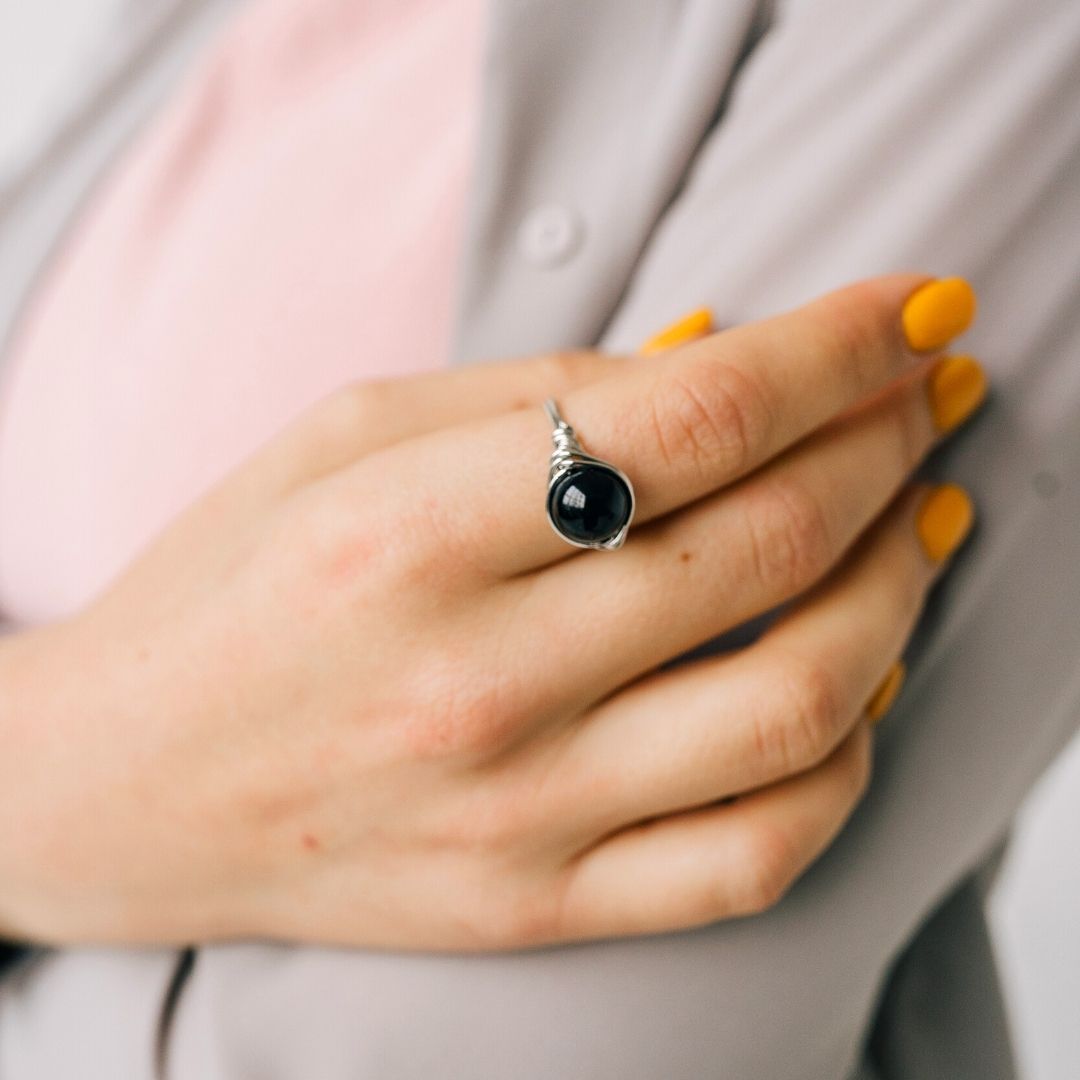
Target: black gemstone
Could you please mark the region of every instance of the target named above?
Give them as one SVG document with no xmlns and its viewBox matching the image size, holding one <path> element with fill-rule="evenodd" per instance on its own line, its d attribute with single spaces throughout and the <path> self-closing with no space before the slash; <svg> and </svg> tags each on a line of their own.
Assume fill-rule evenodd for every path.
<svg viewBox="0 0 1080 1080">
<path fill-rule="evenodd" d="M 632 506 L 631 494 L 626 482 L 610 469 L 594 465 L 574 465 L 551 488 L 548 499 L 549 514 L 559 530 L 570 539 L 587 544 L 606 542 L 618 534 L 628 522 Z"/>
</svg>

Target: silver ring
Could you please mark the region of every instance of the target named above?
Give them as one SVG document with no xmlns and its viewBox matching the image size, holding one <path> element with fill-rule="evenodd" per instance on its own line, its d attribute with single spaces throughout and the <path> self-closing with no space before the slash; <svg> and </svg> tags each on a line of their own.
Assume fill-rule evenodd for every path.
<svg viewBox="0 0 1080 1080">
<path fill-rule="evenodd" d="M 552 439 L 554 447 L 550 460 L 546 507 L 548 520 L 553 530 L 567 542 L 575 547 L 610 551 L 622 547 L 634 513 L 634 492 L 629 478 L 612 464 L 588 454 L 582 449 L 573 429 L 562 417 L 554 400 L 548 399 L 543 406 L 553 426 Z"/>
</svg>

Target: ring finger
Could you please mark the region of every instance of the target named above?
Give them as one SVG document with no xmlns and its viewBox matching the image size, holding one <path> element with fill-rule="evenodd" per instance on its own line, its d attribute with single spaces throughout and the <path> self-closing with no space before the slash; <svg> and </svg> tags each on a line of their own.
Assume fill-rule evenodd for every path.
<svg viewBox="0 0 1080 1080">
<path fill-rule="evenodd" d="M 568 745 L 561 755 L 562 797 L 578 810 L 575 823 L 585 834 L 608 831 L 642 819 L 678 811 L 756 789 L 817 766 L 833 752 L 867 710 L 867 704 L 910 636 L 929 588 L 967 532 L 972 520 L 970 501 L 960 489 L 948 484 L 932 490 L 920 485 L 906 490 L 867 534 L 843 566 L 798 603 L 750 647 L 655 675 L 608 700 L 565 736 Z M 580 814 L 582 805 L 594 808 L 588 821 Z"/>
<path fill-rule="evenodd" d="M 948 279 L 932 282 L 912 274 L 868 280 L 821 298 L 795 311 L 714 335 L 664 357 L 579 388 L 563 396 L 564 415 L 582 437 L 584 449 L 621 467 L 633 481 L 638 523 L 661 518 L 739 480 L 835 418 L 905 376 L 971 321 L 974 301 L 967 283 Z M 485 422 L 446 429 L 395 446 L 389 459 L 377 454 L 344 471 L 340 481 L 346 498 L 378 489 L 390 519 L 415 519 L 433 554 L 452 557 L 489 583 L 565 561 L 572 551 L 545 521 L 544 479 L 552 438 L 539 410 L 504 414 Z M 926 334 L 912 315 L 929 310 L 934 317 Z M 473 584 L 473 575 L 459 570 L 459 579 Z"/>
</svg>

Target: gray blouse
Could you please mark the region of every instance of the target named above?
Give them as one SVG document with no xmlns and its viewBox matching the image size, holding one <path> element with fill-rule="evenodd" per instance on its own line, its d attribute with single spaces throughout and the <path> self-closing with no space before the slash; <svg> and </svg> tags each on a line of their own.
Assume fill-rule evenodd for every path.
<svg viewBox="0 0 1080 1080">
<path fill-rule="evenodd" d="M 976 539 L 935 592 L 908 651 L 909 681 L 879 735 L 872 790 L 836 843 L 771 912 L 694 931 L 493 956 L 449 956 L 243 944 L 197 949 L 192 966 L 173 950 L 68 950 L 38 953 L 0 983 L 0 1077 L 151 1077 L 159 1037 L 166 1074 L 179 1080 L 231 1078 L 545 1078 L 841 1080 L 853 1077 L 996 1080 L 1014 1075 L 981 910 L 995 855 L 1023 796 L 1077 728 L 1080 701 L 1080 6 L 1073 0 L 902 0 L 789 0 L 775 5 L 744 0 L 494 0 L 485 76 L 485 106 L 458 311 L 459 362 L 592 342 L 627 349 L 688 307 L 708 303 L 726 324 L 766 315 L 856 277 L 901 268 L 968 275 L 980 291 L 981 317 L 966 342 L 993 373 L 994 399 L 979 419 L 932 458 L 924 472 L 965 484 L 980 506 Z M 167 91 L 174 76 L 230 9 L 228 0 L 180 3 L 141 24 L 110 77 L 0 202 L 0 326 L 14 318 L 25 291 L 88 185 Z"/>
</svg>

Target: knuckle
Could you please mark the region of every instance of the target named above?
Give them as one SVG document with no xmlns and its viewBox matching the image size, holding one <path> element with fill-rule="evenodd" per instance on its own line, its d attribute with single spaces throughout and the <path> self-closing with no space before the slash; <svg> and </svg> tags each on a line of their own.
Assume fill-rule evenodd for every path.
<svg viewBox="0 0 1080 1080">
<path fill-rule="evenodd" d="M 331 393 L 321 404 L 324 422 L 330 424 L 351 425 L 358 421 L 367 420 L 375 414 L 380 393 L 379 383 L 353 381 L 342 386 Z"/>
<path fill-rule="evenodd" d="M 650 397 L 652 433 L 666 464 L 674 465 L 690 459 L 702 474 L 712 477 L 718 473 L 735 474 L 744 471 L 764 441 L 768 415 L 760 389 L 751 378 L 729 365 L 700 361 L 660 380 L 656 393 Z"/>
<path fill-rule="evenodd" d="M 747 531 L 753 568 L 761 587 L 770 593 L 780 590 L 786 594 L 800 591 L 814 582 L 833 564 L 835 548 L 826 511 L 814 493 L 804 486 L 784 479 L 774 479 L 769 482 L 760 484 L 750 496 L 746 507 Z"/>
<path fill-rule="evenodd" d="M 423 701 L 415 706 L 401 727 L 411 756 L 420 760 L 454 760 L 466 764 L 477 764 L 495 757 L 509 746 L 524 725 L 521 707 L 515 701 L 512 689 L 502 681 L 486 678 L 468 658 L 451 653 L 436 659 L 429 658 L 418 680 L 423 686 Z M 504 826 L 512 822 L 514 806 L 504 806 L 502 814 L 474 813 L 470 820 L 478 826 L 482 824 Z"/>
<path fill-rule="evenodd" d="M 715 867 L 712 872 L 703 877 L 697 886 L 686 889 L 682 894 L 668 899 L 659 914 L 664 924 L 674 928 L 697 926 L 703 925 L 740 914 L 749 913 L 744 900 L 741 887 L 735 887 L 732 874 L 724 867 Z"/>
<path fill-rule="evenodd" d="M 478 924 L 493 930 L 497 923 L 506 928 L 496 936 L 509 938 L 511 925 L 522 925 L 526 914 L 532 913 L 534 922 L 539 921 L 540 907 L 529 909 L 520 900 L 517 889 L 537 876 L 540 850 L 535 840 L 539 821 L 526 807 L 508 800 L 506 791 L 492 779 L 477 773 L 463 777 L 456 796 L 450 795 L 422 811 L 414 820 L 417 843 L 431 866 L 444 866 L 451 870 L 463 889 L 474 899 L 464 909 L 476 914 Z"/>
<path fill-rule="evenodd" d="M 842 727 L 843 715 L 842 696 L 833 676 L 822 664 L 791 658 L 777 668 L 774 674 L 780 700 L 778 708 L 757 722 L 757 749 L 768 766 L 783 775 L 795 774 L 822 761 L 835 746 Z"/>
<path fill-rule="evenodd" d="M 507 888 L 503 872 L 481 889 L 472 906 L 473 912 L 469 920 L 470 934 L 474 944 L 481 949 L 499 951 L 537 946 L 557 940 L 562 934 L 557 893 L 542 881 L 523 883 Z"/>
<path fill-rule="evenodd" d="M 338 493 L 311 491 L 299 494 L 281 526 L 290 564 L 297 568 L 296 578 L 299 589 L 313 601 L 357 605 L 374 593 L 393 590 L 398 597 L 404 596 L 415 579 L 430 591 L 428 528 L 402 520 L 388 499 L 383 513 L 370 514 L 353 500 L 340 498 Z"/>
<path fill-rule="evenodd" d="M 354 596 L 362 584 L 367 569 L 376 558 L 379 550 L 378 539 L 349 506 L 338 500 L 321 498 L 309 491 L 294 495 L 288 507 L 288 513 L 279 514 L 268 531 L 275 540 L 266 547 L 272 559 L 282 552 L 288 587 L 285 596 L 303 609 L 302 614 L 316 611 L 330 599 L 337 601 Z M 273 564 L 268 568 L 260 567 L 260 573 L 275 572 Z"/>
<path fill-rule="evenodd" d="M 797 877 L 798 863 L 792 840 L 786 831 L 774 825 L 761 822 L 747 828 L 744 844 L 739 910 L 748 914 L 760 914 L 773 908 L 781 901 Z"/>
<path fill-rule="evenodd" d="M 389 391 L 383 384 L 354 381 L 335 390 L 313 407 L 309 429 L 313 440 L 321 446 L 333 449 L 343 446 L 361 446 L 376 432 L 381 418 L 387 414 L 385 399 Z"/>
<path fill-rule="evenodd" d="M 511 799 L 508 792 L 486 783 L 480 793 L 474 787 L 452 805 L 441 804 L 426 825 L 426 838 L 429 855 L 452 867 L 459 886 L 458 925 L 470 944 L 483 949 L 505 949 L 553 941 L 565 932 L 566 882 L 541 854 L 536 842 L 537 822 L 520 800 Z"/>
<path fill-rule="evenodd" d="M 268 445 L 281 447 L 285 455 L 280 461 L 286 476 L 293 478 L 286 488 L 299 487 L 298 481 L 312 481 L 361 456 L 380 441 L 385 431 L 385 417 L 394 413 L 389 386 L 353 382 L 332 391 L 306 407 L 295 421 Z"/>
<path fill-rule="evenodd" d="M 389 494 L 385 503 L 387 511 L 379 516 L 379 523 L 373 527 L 378 533 L 389 580 L 399 589 L 415 590 L 417 595 L 433 596 L 455 582 L 467 563 L 464 553 L 467 546 L 460 535 L 460 525 L 437 495 L 399 491 Z"/>
<path fill-rule="evenodd" d="M 795 680 L 796 689 L 791 701 L 792 713 L 789 722 L 789 731 L 797 732 L 789 740 L 789 744 L 799 741 L 803 761 L 811 763 L 821 760 L 834 745 L 842 717 L 841 695 L 832 674 L 821 664 L 805 661 L 799 667 Z"/>
<path fill-rule="evenodd" d="M 844 774 L 848 786 L 848 793 L 852 804 L 859 802 L 866 794 L 871 784 L 873 772 L 873 741 L 868 731 L 864 730 L 856 735 L 850 758 L 850 763 Z"/>
<path fill-rule="evenodd" d="M 393 476 L 380 476 L 377 469 L 361 464 L 362 472 L 353 473 L 349 495 L 362 488 L 362 498 L 342 497 L 338 490 L 326 500 L 339 504 L 339 529 L 327 529 L 327 545 L 341 544 L 364 555 L 366 564 L 371 567 L 370 580 L 385 595 L 392 592 L 399 605 L 419 597 L 429 604 L 454 591 L 479 568 L 462 531 L 461 519 L 439 492 L 424 492 L 395 482 Z"/>
</svg>

